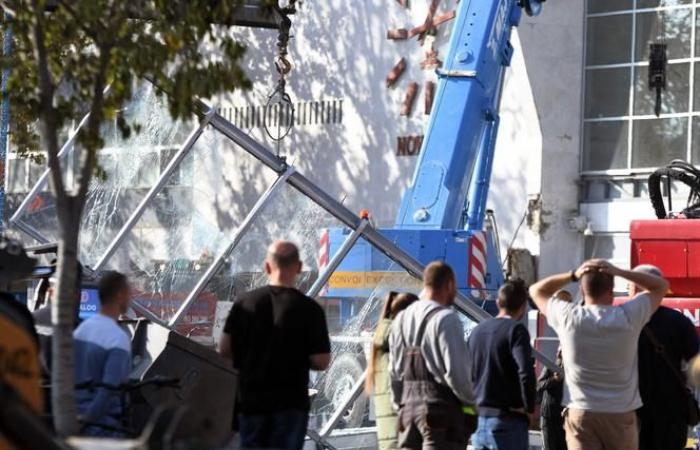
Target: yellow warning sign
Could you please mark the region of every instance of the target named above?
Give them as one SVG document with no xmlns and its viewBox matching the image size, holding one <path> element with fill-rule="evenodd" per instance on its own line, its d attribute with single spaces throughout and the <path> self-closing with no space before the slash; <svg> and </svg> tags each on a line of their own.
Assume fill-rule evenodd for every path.
<svg viewBox="0 0 700 450">
<path fill-rule="evenodd" d="M 329 278 L 329 287 L 336 289 L 371 289 L 379 287 L 384 287 L 392 289 L 409 290 L 421 290 L 421 281 L 404 272 L 398 272 L 378 271 L 376 272 L 336 272 Z"/>
</svg>

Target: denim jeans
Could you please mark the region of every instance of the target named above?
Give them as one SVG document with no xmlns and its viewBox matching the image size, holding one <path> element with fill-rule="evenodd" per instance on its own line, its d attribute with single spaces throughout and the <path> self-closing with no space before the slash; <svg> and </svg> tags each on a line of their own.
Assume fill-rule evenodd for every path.
<svg viewBox="0 0 700 450">
<path fill-rule="evenodd" d="M 472 437 L 472 445 L 475 450 L 528 450 L 529 445 L 528 422 L 526 418 L 514 417 L 479 417 L 477 430 Z"/>
<path fill-rule="evenodd" d="M 303 447 L 308 421 L 308 413 L 300 410 L 289 410 L 267 415 L 239 415 L 239 429 L 242 449 L 268 449 L 291 450 L 299 450 Z"/>
</svg>

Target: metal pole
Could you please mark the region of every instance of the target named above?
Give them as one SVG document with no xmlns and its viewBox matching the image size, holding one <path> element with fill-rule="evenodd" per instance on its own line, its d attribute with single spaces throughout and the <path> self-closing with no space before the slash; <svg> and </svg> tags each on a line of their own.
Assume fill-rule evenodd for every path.
<svg viewBox="0 0 700 450">
<path fill-rule="evenodd" d="M 15 226 L 29 236 L 34 239 L 41 244 L 49 244 L 50 242 L 46 237 L 35 228 L 21 220 L 19 220 L 14 223 Z"/>
<path fill-rule="evenodd" d="M 367 376 L 367 370 L 365 370 L 362 375 L 355 383 L 351 389 L 346 395 L 342 402 L 342 405 L 334 411 L 331 417 L 322 428 L 319 434 L 324 439 L 328 437 L 337 424 L 338 424 L 346 410 L 359 396 L 362 392 L 364 388 L 365 380 Z"/>
<path fill-rule="evenodd" d="M 42 174 L 38 180 L 22 202 L 11 218 L 9 219 L 10 223 L 16 222 L 33 200 L 46 185 L 48 181 L 50 170 L 47 168 Z M 86 114 L 81 120 L 76 128 L 61 148 L 58 154 L 58 158 L 63 158 L 65 155 L 73 150 L 73 145 L 81 128 L 82 128 L 89 118 L 89 114 Z"/>
<path fill-rule="evenodd" d="M 262 146 L 262 145 L 228 121 L 216 112 L 211 119 L 211 125 L 228 137 L 276 172 L 281 173 L 286 169 L 286 164 L 279 158 Z"/>
<path fill-rule="evenodd" d="M 131 302 L 131 308 L 139 313 L 152 322 L 160 325 L 167 328 L 167 323 L 163 320 L 157 316 L 151 311 L 147 308 L 140 304 L 136 301 Z"/>
<path fill-rule="evenodd" d="M 226 258 L 230 255 L 254 221 L 259 215 L 275 193 L 284 185 L 291 174 L 296 171 L 291 165 L 268 189 L 258 200 L 236 231 L 230 244 L 227 248 L 209 267 L 183 302 L 174 316 L 172 317 L 167 326 L 171 328 L 175 327 L 196 300 L 211 279 L 223 264 Z"/>
<path fill-rule="evenodd" d="M 0 231 L 4 230 L 5 216 L 6 186 L 6 180 L 8 139 L 10 116 L 10 103 L 8 91 L 8 85 L 10 74 L 10 69 L 6 68 L 2 73 L 2 78 L 0 88 L 2 95 L 2 99 L 0 125 Z M 4 18 L 3 55 L 6 59 L 12 54 L 12 27 L 9 16 L 5 13 Z"/>
<path fill-rule="evenodd" d="M 309 290 L 306 295 L 311 298 L 315 298 L 319 293 L 328 280 L 335 271 L 349 251 L 350 251 L 360 237 L 369 222 L 365 218 L 360 222 L 360 226 L 349 235 L 338 250 L 334 255 L 324 270 L 319 276 Z"/>
<path fill-rule="evenodd" d="M 316 431 L 309 429 L 308 428 L 306 433 L 308 437 L 319 445 L 324 449 L 329 450 L 339 450 L 332 445 L 324 438 L 319 435 Z"/>
<path fill-rule="evenodd" d="M 107 249 L 92 269 L 96 272 L 100 270 L 108 261 L 133 227 L 143 214 L 153 198 L 161 191 L 172 174 L 189 152 L 208 124 L 214 113 L 214 109 L 210 109 L 203 117 L 198 127 L 192 131 L 183 145 L 173 157 L 154 185 L 142 200 L 112 241 Z"/>
</svg>

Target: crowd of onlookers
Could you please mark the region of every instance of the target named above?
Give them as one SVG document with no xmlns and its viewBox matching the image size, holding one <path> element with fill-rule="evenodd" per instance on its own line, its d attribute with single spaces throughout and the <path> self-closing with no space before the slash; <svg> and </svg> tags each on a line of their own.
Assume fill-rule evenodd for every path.
<svg viewBox="0 0 700 450">
<path fill-rule="evenodd" d="M 669 450 L 685 448 L 690 425 L 697 424 L 697 406 L 681 369 L 698 353 L 698 339 L 693 323 L 677 311 L 660 306 L 669 286 L 657 268 L 643 265 L 631 271 L 620 269 L 603 260 L 590 260 L 577 269 L 543 279 L 528 288 L 520 281 L 508 281 L 498 290 L 498 315 L 475 326 L 465 343 L 457 315 L 449 308 L 456 294 L 456 282 L 450 267 L 438 261 L 429 265 L 424 274 L 424 289 L 420 297 L 398 314 L 386 313 L 374 345 L 374 389 L 386 380 L 384 365 L 388 366 L 394 410 L 387 409 L 384 390 L 375 401 L 382 404 L 378 428 L 380 449 L 464 449 L 469 441 L 474 449 L 527 449 L 529 429 L 539 420 L 546 450 L 648 449 Z M 550 364 L 536 381 L 529 333 L 521 321 L 527 312 L 529 298 L 555 331 L 561 345 L 554 365 Z M 617 303 L 613 290 L 615 276 L 629 281 L 630 299 Z M 565 288 L 577 281 L 582 299 L 577 303 Z M 393 312 L 391 305 L 399 296 L 391 295 L 384 310 Z M 534 415 L 539 396 L 540 417 Z"/>
<path fill-rule="evenodd" d="M 697 406 L 682 374 L 683 363 L 691 360 L 698 352 L 698 339 L 693 323 L 679 312 L 660 306 L 669 285 L 655 266 L 640 266 L 631 271 L 620 269 L 603 260 L 590 260 L 577 269 L 541 280 L 528 289 L 521 281 L 507 281 L 498 292 L 498 315 L 474 327 L 465 343 L 457 315 L 449 308 L 456 294 L 456 282 L 451 269 L 440 261 L 429 265 L 424 274 L 424 289 L 419 300 L 396 294 L 390 295 L 375 339 L 370 376 L 374 375 L 378 420 L 379 449 L 422 449 L 465 448 L 469 440 L 474 449 L 528 449 L 528 430 L 540 420 L 545 449 L 685 449 L 689 427 L 697 422 Z M 530 298 L 556 333 L 561 346 L 554 365 L 544 369 L 536 381 L 529 334 L 522 322 Z M 630 300 L 617 304 L 613 291 L 615 276 L 629 281 Z M 582 299 L 578 303 L 564 287 L 578 281 Z M 387 407 L 386 368 L 394 409 Z M 534 414 L 538 402 L 540 406 L 539 417 Z M 392 307 L 399 298 L 402 306 Z"/>
<path fill-rule="evenodd" d="M 698 338 L 693 324 L 679 312 L 660 305 L 670 286 L 656 267 L 643 265 L 630 271 L 618 268 L 603 260 L 589 260 L 573 271 L 551 276 L 528 287 L 520 280 L 508 281 L 497 291 L 498 316 L 480 323 L 466 337 L 462 321 L 451 307 L 458 291 L 454 271 L 444 262 L 433 262 L 425 269 L 421 294 L 390 293 L 385 302 L 373 340 L 365 388 L 374 396 L 379 449 L 464 450 L 469 442 L 474 449 L 527 450 L 530 429 L 541 426 L 545 450 L 633 450 L 641 449 L 672 450 L 685 448 L 689 425 L 697 424 L 697 405 L 686 385 L 683 367 L 698 353 Z M 269 285 L 236 297 L 225 325 L 218 351 L 239 371 L 238 427 L 241 448 L 299 449 L 304 445 L 309 408 L 309 370 L 325 370 L 331 362 L 331 347 L 323 310 L 319 304 L 296 289 L 296 278 L 303 268 L 296 245 L 279 240 L 270 246 L 265 264 Z M 107 273 L 98 286 L 102 307 L 100 314 L 81 323 L 74 333 L 77 344 L 77 381 L 116 384 L 127 380 L 130 342 L 116 321 L 129 304 L 129 284 L 123 274 Z M 560 350 L 537 379 L 530 336 L 523 321 L 531 300 L 558 336 Z M 104 434 L 119 414 L 119 405 L 108 390 L 92 390 L 79 394 L 77 406 L 90 434 Z M 615 276 L 629 281 L 630 299 L 618 303 L 613 292 Z M 575 300 L 566 287 L 578 282 L 581 299 Z"/>
</svg>

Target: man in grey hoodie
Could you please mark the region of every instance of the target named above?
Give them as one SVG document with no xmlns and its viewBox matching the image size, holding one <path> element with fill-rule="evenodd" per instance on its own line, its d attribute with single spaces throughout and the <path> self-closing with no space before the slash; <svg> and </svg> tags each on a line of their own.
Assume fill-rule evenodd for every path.
<svg viewBox="0 0 700 450">
<path fill-rule="evenodd" d="M 392 395 L 395 406 L 399 409 L 399 446 L 403 449 L 430 450 L 465 450 L 470 434 L 476 429 L 475 402 L 470 375 L 468 353 L 462 324 L 456 313 L 450 308 L 457 293 L 454 271 L 444 262 L 434 262 L 427 266 L 423 275 L 424 288 L 420 299 L 397 316 L 393 324 L 389 341 L 390 349 L 389 359 Z"/>
</svg>

